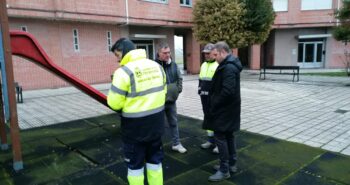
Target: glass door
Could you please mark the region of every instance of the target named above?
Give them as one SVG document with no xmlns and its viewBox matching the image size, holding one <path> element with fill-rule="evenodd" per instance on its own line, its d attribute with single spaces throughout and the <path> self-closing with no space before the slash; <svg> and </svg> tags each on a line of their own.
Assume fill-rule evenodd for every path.
<svg viewBox="0 0 350 185">
<path fill-rule="evenodd" d="M 147 58 L 152 59 L 150 60 L 154 60 L 155 58 L 153 42 L 153 40 L 132 40 L 134 43 L 136 48 L 139 49 L 144 49 L 146 50 Z"/>
<path fill-rule="evenodd" d="M 324 41 L 299 41 L 298 48 L 298 65 L 303 68 L 320 68 L 324 66 L 324 52 L 325 54 L 324 47 Z"/>
</svg>

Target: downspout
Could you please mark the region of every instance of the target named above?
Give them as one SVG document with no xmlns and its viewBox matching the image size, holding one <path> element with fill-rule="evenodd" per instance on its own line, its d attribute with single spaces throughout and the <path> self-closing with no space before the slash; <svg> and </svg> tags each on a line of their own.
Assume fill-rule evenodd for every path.
<svg viewBox="0 0 350 185">
<path fill-rule="evenodd" d="M 339 11 L 340 7 L 340 0 L 337 0 L 337 11 Z M 340 22 L 339 24 L 339 19 L 337 19 L 336 22 L 336 26 L 339 26 Z"/>
<path fill-rule="evenodd" d="M 128 5 L 128 0 L 125 0 L 125 5 L 126 19 L 126 25 L 130 24 L 129 23 L 129 12 L 128 8 L 129 10 Z"/>
</svg>

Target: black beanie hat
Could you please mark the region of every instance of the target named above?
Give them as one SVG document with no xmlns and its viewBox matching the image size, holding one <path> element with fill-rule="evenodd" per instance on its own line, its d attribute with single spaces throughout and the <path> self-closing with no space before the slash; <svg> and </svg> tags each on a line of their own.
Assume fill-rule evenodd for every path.
<svg viewBox="0 0 350 185">
<path fill-rule="evenodd" d="M 112 52 L 116 51 L 114 50 L 121 51 L 122 53 L 122 57 L 123 57 L 130 51 L 135 49 L 135 46 L 133 42 L 126 38 L 120 38 L 120 39 L 116 41 L 114 45 L 112 46 L 111 51 Z"/>
</svg>

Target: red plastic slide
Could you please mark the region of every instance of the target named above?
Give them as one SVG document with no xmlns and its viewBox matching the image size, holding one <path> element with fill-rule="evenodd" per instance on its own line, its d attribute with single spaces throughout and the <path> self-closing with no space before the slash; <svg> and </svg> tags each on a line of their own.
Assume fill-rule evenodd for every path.
<svg viewBox="0 0 350 185">
<path fill-rule="evenodd" d="M 57 75 L 63 79 L 79 89 L 93 98 L 108 107 L 107 100 L 105 95 L 88 84 L 79 79 L 65 70 L 58 66 L 51 60 L 35 38 L 30 34 L 26 32 L 18 31 L 10 31 L 12 54 L 22 57 L 31 61 L 49 71 Z"/>
</svg>

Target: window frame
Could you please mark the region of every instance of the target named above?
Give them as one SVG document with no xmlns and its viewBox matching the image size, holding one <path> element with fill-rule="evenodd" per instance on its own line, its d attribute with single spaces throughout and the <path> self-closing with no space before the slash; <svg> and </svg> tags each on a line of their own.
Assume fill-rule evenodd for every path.
<svg viewBox="0 0 350 185">
<path fill-rule="evenodd" d="M 193 5 L 193 4 L 192 0 L 188 0 L 189 2 L 189 4 L 186 4 L 186 0 L 183 0 L 184 3 L 181 3 L 181 0 L 180 1 L 180 6 L 187 7 L 192 7 Z"/>
<path fill-rule="evenodd" d="M 274 12 L 288 12 L 289 6 L 288 7 L 289 3 L 289 0 L 284 0 L 286 1 L 286 5 L 285 9 L 281 9 L 277 10 L 275 8 L 275 1 L 277 0 L 272 0 L 272 1 Z"/>
<path fill-rule="evenodd" d="M 112 41 L 112 31 L 108 31 L 106 32 L 107 34 L 107 50 L 109 53 L 111 49 L 113 44 Z"/>
<path fill-rule="evenodd" d="M 75 52 L 80 52 L 79 36 L 79 32 L 77 28 L 76 28 L 72 30 L 73 34 L 73 48 Z"/>
<path fill-rule="evenodd" d="M 168 4 L 168 0 L 142 0 L 142 1 L 154 3 L 164 4 Z"/>
<path fill-rule="evenodd" d="M 322 10 L 332 10 L 333 8 L 333 0 L 328 0 L 330 4 L 330 7 L 322 7 L 318 8 L 317 5 L 320 5 L 319 0 L 301 0 L 301 6 L 300 4 L 301 8 L 300 6 L 301 11 L 307 11 Z M 303 4 L 305 6 L 305 2 L 306 3 L 305 1 L 314 1 L 312 3 L 313 5 L 308 7 L 304 7 L 303 8 Z"/>
</svg>

